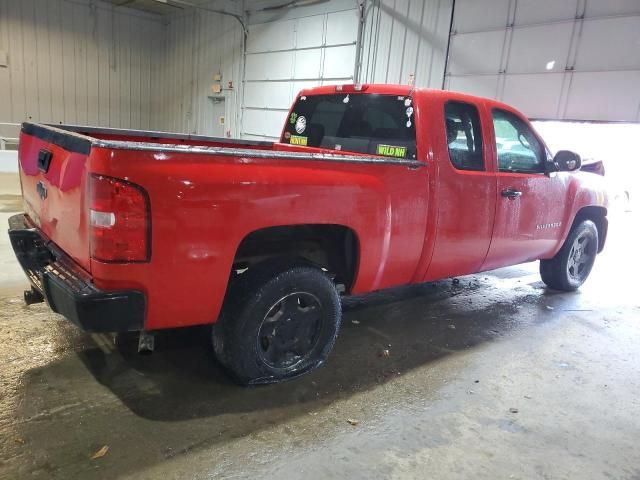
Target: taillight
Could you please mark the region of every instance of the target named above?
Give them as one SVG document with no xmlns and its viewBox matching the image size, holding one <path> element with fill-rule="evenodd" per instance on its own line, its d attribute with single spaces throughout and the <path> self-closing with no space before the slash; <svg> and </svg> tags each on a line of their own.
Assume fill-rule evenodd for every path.
<svg viewBox="0 0 640 480">
<path fill-rule="evenodd" d="M 90 176 L 89 197 L 90 249 L 92 258 L 100 261 L 111 262 L 137 262 L 150 261 L 150 212 L 148 198 L 146 192 L 139 186 L 120 179 L 95 174 Z"/>
</svg>

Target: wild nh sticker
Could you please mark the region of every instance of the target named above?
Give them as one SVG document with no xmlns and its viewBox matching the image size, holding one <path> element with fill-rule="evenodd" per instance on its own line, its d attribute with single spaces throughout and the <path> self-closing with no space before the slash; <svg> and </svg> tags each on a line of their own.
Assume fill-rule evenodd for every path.
<svg viewBox="0 0 640 480">
<path fill-rule="evenodd" d="M 385 145 L 377 145 L 377 154 L 380 155 L 396 157 L 404 158 L 406 154 L 406 147 L 395 146 Z"/>
<path fill-rule="evenodd" d="M 307 137 L 301 136 L 291 135 L 289 142 L 292 145 L 296 145 L 307 146 Z"/>
</svg>

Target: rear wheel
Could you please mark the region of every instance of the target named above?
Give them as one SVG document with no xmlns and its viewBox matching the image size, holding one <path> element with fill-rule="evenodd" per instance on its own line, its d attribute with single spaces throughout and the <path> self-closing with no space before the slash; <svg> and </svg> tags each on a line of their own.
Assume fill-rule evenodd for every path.
<svg viewBox="0 0 640 480">
<path fill-rule="evenodd" d="M 568 291 L 576 290 L 584 283 L 589 275 L 594 264 L 598 249 L 598 231 L 596 226 L 591 220 L 584 220 L 573 227 L 561 249 L 552 259 L 540 261 L 540 272 L 543 282 L 553 289 Z"/>
<path fill-rule="evenodd" d="M 219 360 L 242 385 L 273 383 L 299 376 L 316 368 L 324 362 L 335 343 L 341 320 L 340 298 L 330 278 L 320 269 L 310 265 L 279 261 L 253 267 L 230 285 L 230 291 L 219 320 L 213 330 L 213 347 Z"/>
</svg>

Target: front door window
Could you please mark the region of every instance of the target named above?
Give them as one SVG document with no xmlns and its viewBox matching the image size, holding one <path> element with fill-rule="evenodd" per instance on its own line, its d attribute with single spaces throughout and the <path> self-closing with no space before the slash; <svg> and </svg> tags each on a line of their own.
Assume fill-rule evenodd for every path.
<svg viewBox="0 0 640 480">
<path fill-rule="evenodd" d="M 531 129 L 524 121 L 513 113 L 495 108 L 492 112 L 497 152 L 498 168 L 500 172 L 533 173 L 544 173 L 546 156 L 544 148 Z"/>
</svg>

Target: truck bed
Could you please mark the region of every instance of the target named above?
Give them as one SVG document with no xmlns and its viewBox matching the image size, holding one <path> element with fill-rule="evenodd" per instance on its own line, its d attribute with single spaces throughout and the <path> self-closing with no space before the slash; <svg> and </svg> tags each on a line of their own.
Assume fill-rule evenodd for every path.
<svg viewBox="0 0 640 480">
<path fill-rule="evenodd" d="M 25 123 L 22 128 L 19 157 L 26 218 L 44 239 L 61 250 L 91 277 L 94 288 L 105 291 L 141 291 L 147 300 L 145 328 L 163 328 L 215 322 L 222 303 L 236 252 L 248 235 L 276 226 L 299 225 L 335 225 L 350 229 L 357 238 L 366 238 L 359 251 L 360 265 L 352 292 L 364 291 L 411 282 L 415 272 L 415 258 L 422 249 L 427 208 L 426 163 L 417 160 L 361 154 L 343 154 L 317 148 L 284 145 L 280 143 L 247 141 L 165 133 Z M 89 219 L 90 178 L 98 176 L 119 179 L 143 187 L 150 206 L 150 258 L 149 262 L 110 263 L 92 258 Z M 41 169 L 39 156 L 49 155 L 50 166 Z M 409 209 L 395 209 L 400 205 L 412 205 Z"/>
<path fill-rule="evenodd" d="M 348 154 L 332 153 L 322 149 L 306 147 L 296 147 L 273 142 L 235 139 L 156 131 L 132 130 L 69 125 L 57 125 L 37 124 L 25 122 L 22 127 L 22 132 L 59 146 L 79 153 L 88 154 L 92 147 L 145 151 L 162 151 L 231 156 L 242 156 L 252 158 L 260 158 L 348 162 L 367 163 L 396 164 L 418 167 L 423 166 L 422 162 L 416 160 L 357 154 Z"/>
<path fill-rule="evenodd" d="M 52 143 L 61 142 L 68 144 L 73 138 L 77 147 L 86 148 L 101 141 L 108 142 L 129 142 L 133 144 L 146 143 L 156 144 L 159 149 L 163 146 L 206 146 L 256 148 L 267 150 L 273 149 L 273 142 L 231 139 L 222 137 L 212 137 L 208 136 L 143 130 L 107 128 L 71 125 L 52 125 L 31 123 L 25 122 L 22 127 L 22 132 L 27 134 L 36 136 L 40 138 L 45 137 L 52 140 Z"/>
</svg>

